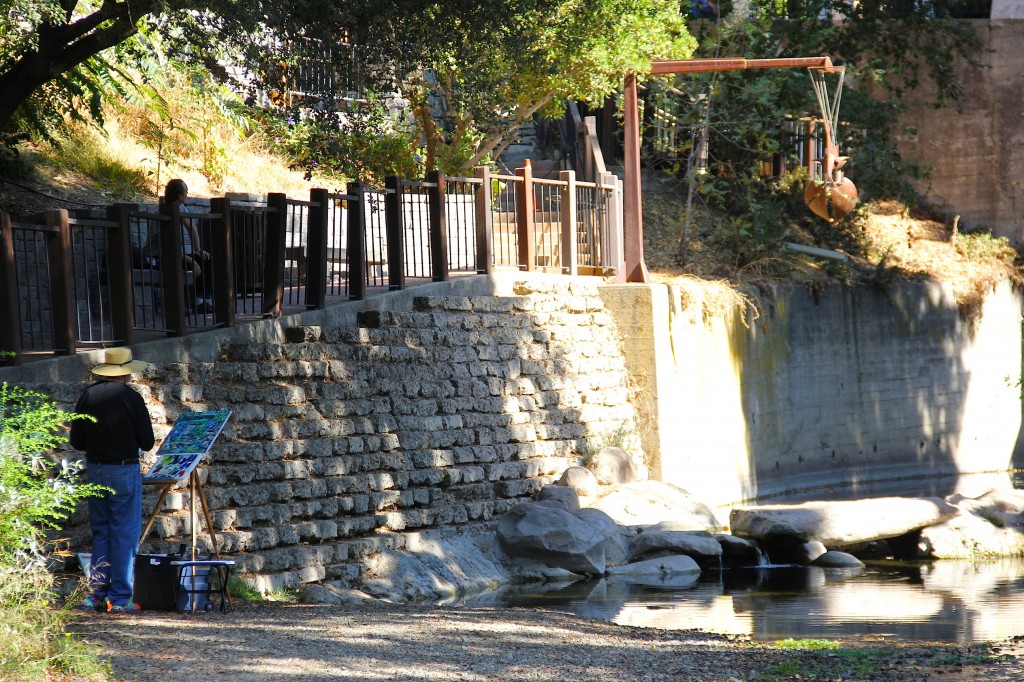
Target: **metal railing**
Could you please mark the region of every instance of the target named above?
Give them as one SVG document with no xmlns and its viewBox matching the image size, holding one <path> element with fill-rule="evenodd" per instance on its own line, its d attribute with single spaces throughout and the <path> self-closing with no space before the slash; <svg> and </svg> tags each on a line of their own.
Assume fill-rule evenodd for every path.
<svg viewBox="0 0 1024 682">
<path fill-rule="evenodd" d="M 0 212 L 0 350 L 8 353 L 0 362 L 19 363 L 35 356 L 75 353 L 79 347 L 107 347 L 165 335 L 176 336 L 309 309 L 456 276 L 489 273 L 496 268 L 581 275 L 613 275 L 620 266 L 622 233 L 621 182 L 605 173 L 600 182 L 578 182 L 574 171 L 563 171 L 558 180 L 534 179 L 529 163 L 512 175 L 498 175 L 479 167 L 473 177 L 448 177 L 434 170 L 421 182 L 389 176 L 383 189 L 352 182 L 341 195 L 315 188 L 305 200 L 274 194 L 240 199 L 236 196 L 212 199 L 208 211 L 182 210 L 176 205 L 162 205 L 157 209 L 124 204 L 109 207 L 103 216 L 78 216 L 63 210 L 47 211 L 37 223 L 14 222 Z M 193 224 L 199 241 L 182 239 Z"/>
</svg>

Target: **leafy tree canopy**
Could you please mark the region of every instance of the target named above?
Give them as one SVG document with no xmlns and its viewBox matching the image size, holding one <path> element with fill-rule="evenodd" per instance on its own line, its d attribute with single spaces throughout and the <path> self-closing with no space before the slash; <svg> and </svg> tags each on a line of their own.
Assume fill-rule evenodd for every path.
<svg viewBox="0 0 1024 682">
<path fill-rule="evenodd" d="M 363 89 L 386 95 L 398 90 L 413 109 L 428 152 L 428 164 L 458 149 L 459 165 L 471 166 L 505 144 L 516 127 L 535 113 L 556 111 L 568 98 L 598 102 L 614 91 L 627 70 L 644 71 L 652 58 L 687 58 L 695 45 L 674 0 L 456 0 L 440 3 L 417 0 L 264 0 L 260 2 L 168 0 L 77 2 L 73 0 L 5 0 L 0 25 L 0 90 L 6 93 L 0 105 L 0 131 L 8 128 L 17 107 L 45 84 L 61 78 L 96 55 L 135 34 L 147 21 L 193 60 L 200 59 L 221 76 L 247 71 L 244 81 L 253 87 L 273 87 L 277 71 L 265 67 L 276 62 L 293 65 L 300 52 L 312 45 L 319 59 L 334 58 L 336 68 L 351 68 L 353 52 L 342 48 L 356 43 Z M 332 98 L 320 102 L 319 111 L 340 108 Z"/>
<path fill-rule="evenodd" d="M 282 5 L 262 6 L 276 42 L 252 41 L 253 34 L 232 28 L 226 32 L 241 38 L 251 64 L 274 59 L 284 61 L 297 56 L 296 46 L 313 46 L 318 58 L 332 56 L 336 73 L 351 73 L 355 65 L 362 90 L 384 97 L 398 92 L 413 111 L 416 128 L 425 147 L 426 166 L 464 170 L 499 152 L 512 138 L 517 128 L 535 114 L 561 113 L 568 99 L 600 103 L 620 86 L 626 71 L 644 72 L 653 58 L 688 58 L 695 46 L 675 0 L 546 0 L 425 2 L 421 0 L 380 2 L 361 0 L 343 4 L 301 0 L 281 14 Z M 335 108 L 351 115 L 351 108 L 329 97 L 316 102 L 315 110 L 326 125 Z M 358 51 L 339 49 L 341 40 L 352 40 Z M 274 88 L 275 71 L 261 85 Z"/>
</svg>

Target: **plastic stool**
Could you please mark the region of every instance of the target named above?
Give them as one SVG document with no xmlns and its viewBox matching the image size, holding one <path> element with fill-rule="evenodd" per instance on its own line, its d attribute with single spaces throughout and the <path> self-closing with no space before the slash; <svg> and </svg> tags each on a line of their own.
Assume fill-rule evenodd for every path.
<svg viewBox="0 0 1024 682">
<path fill-rule="evenodd" d="M 214 608 L 212 598 L 216 593 L 220 596 L 219 610 L 223 613 L 227 613 L 229 604 L 228 583 L 231 568 L 236 563 L 232 560 L 182 560 L 171 562 L 171 566 L 177 567 L 177 579 L 175 583 L 175 594 L 179 610 L 190 610 L 194 612 L 198 606 L 208 611 Z M 210 579 L 214 571 L 217 571 L 217 586 Z"/>
</svg>

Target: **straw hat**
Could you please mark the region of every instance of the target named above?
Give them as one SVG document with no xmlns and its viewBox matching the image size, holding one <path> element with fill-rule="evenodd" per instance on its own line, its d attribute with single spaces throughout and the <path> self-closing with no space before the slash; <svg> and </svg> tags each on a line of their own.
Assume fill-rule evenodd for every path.
<svg viewBox="0 0 1024 682">
<path fill-rule="evenodd" d="M 132 359 L 132 353 L 130 348 L 120 347 L 106 350 L 105 354 L 104 363 L 95 366 L 91 370 L 93 374 L 103 376 L 123 376 L 142 371 L 149 365 L 145 361 Z"/>
</svg>

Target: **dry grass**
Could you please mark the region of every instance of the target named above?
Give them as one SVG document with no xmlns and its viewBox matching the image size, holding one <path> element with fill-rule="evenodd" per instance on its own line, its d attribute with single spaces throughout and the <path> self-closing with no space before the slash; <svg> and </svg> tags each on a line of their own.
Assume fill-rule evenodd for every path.
<svg viewBox="0 0 1024 682">
<path fill-rule="evenodd" d="M 868 259 L 876 263 L 899 270 L 913 276 L 951 282 L 960 309 L 971 310 L 981 305 L 986 294 L 1003 280 L 1021 281 L 1021 270 L 1017 262 L 1018 254 L 1005 239 L 999 239 L 983 233 L 967 234 L 959 233 L 955 221 L 947 223 L 926 215 L 916 215 L 898 202 L 875 202 L 870 208 L 865 229 Z"/>
<path fill-rule="evenodd" d="M 961 313 L 970 320 L 978 313 L 985 297 L 998 283 L 1008 279 L 1018 283 L 1024 282 L 1017 252 L 1004 240 L 984 233 L 964 234 L 935 217 L 914 212 L 897 201 L 874 202 L 861 207 L 859 224 L 854 229 L 857 249 L 834 247 L 847 261 L 830 260 L 782 250 L 737 268 L 735 253 L 716 246 L 710 235 L 726 226 L 728 218 L 695 207 L 691 221 L 685 263 L 677 259 L 686 214 L 685 190 L 669 191 L 662 190 L 644 194 L 644 225 L 645 259 L 653 281 L 678 286 L 684 306 L 699 305 L 704 317 L 721 317 L 733 311 L 759 315 L 758 291 L 766 285 L 797 282 L 816 287 L 835 282 L 851 284 L 861 281 L 883 283 L 901 280 L 927 279 L 951 282 Z M 792 242 L 821 246 L 795 228 L 788 238 Z"/>
</svg>

